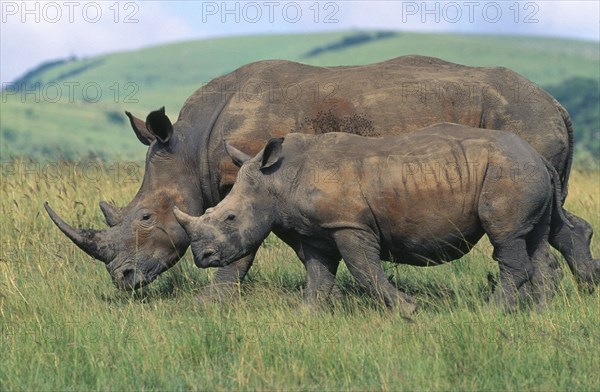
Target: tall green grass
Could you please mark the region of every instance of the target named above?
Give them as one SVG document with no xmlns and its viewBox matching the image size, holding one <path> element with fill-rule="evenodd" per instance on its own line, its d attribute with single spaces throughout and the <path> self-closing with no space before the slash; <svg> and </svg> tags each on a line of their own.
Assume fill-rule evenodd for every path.
<svg viewBox="0 0 600 392">
<path fill-rule="evenodd" d="M 238 300 L 222 305 L 210 304 L 199 312 L 194 300 L 197 293 L 208 284 L 214 271 L 198 270 L 188 255 L 150 286 L 132 294 L 115 290 L 102 264 L 91 259 L 69 242 L 49 220 L 41 206 L 45 200 L 74 225 L 103 227 L 98 200 L 111 199 L 121 206 L 130 200 L 139 186 L 139 176 L 116 176 L 112 167 L 92 175 L 91 162 L 69 174 L 51 175 L 48 167 L 20 160 L 2 167 L 0 290 L 0 390 L 8 390 L 362 390 L 598 390 L 600 362 L 600 293 L 580 294 L 568 272 L 555 299 L 543 310 L 524 310 L 508 315 L 483 300 L 489 293 L 487 273 L 497 274 L 497 267 L 490 257 L 491 246 L 484 241 L 462 260 L 441 267 L 423 268 L 385 264 L 393 283 L 415 296 L 421 309 L 413 323 L 406 323 L 398 314 L 384 310 L 359 288 L 343 266 L 337 277 L 344 296 L 329 308 L 306 309 L 300 300 L 305 277 L 303 267 L 290 249 L 272 236 L 264 244 L 246 282 L 241 286 Z M 594 228 L 600 228 L 598 172 L 573 172 L 567 208 L 590 221 Z M 600 242 L 596 236 L 593 243 L 593 254 L 600 255 Z"/>
</svg>

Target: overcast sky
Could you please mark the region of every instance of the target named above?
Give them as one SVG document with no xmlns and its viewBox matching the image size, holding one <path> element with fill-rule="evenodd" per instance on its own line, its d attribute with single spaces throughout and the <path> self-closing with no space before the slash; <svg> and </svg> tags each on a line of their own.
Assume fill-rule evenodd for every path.
<svg viewBox="0 0 600 392">
<path fill-rule="evenodd" d="M 42 62 L 72 56 L 82 57 L 110 52 L 128 50 L 170 42 L 228 35 L 317 32 L 356 29 L 379 29 L 405 31 L 538 35 L 600 41 L 600 1 L 579 1 L 359 1 L 214 1 L 10 1 L 1 0 L 0 63 L 0 81 L 6 84 Z"/>
</svg>

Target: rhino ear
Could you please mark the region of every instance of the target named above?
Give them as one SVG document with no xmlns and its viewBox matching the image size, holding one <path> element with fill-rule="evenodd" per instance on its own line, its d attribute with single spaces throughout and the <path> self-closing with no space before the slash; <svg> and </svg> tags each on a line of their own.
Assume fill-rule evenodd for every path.
<svg viewBox="0 0 600 392">
<path fill-rule="evenodd" d="M 251 159 L 251 156 L 250 156 L 230 145 L 228 142 L 224 141 L 225 145 L 225 149 L 227 153 L 231 158 L 233 162 L 236 166 L 241 167 L 247 160 Z"/>
<path fill-rule="evenodd" d="M 171 137 L 173 133 L 173 127 L 171 122 L 165 113 L 165 109 L 164 106 L 157 110 L 152 112 L 147 116 L 146 123 L 148 131 L 158 140 L 163 143 L 167 143 Z"/>
<path fill-rule="evenodd" d="M 260 169 L 264 169 L 268 168 L 272 166 L 279 161 L 282 157 L 282 145 L 285 138 L 271 138 L 267 143 L 264 149 L 263 155 L 261 161 L 261 165 Z"/>
<path fill-rule="evenodd" d="M 136 117 L 126 110 L 125 113 L 129 119 L 132 128 L 140 142 L 148 146 L 155 140 L 155 136 L 147 129 L 146 123 L 142 120 Z"/>
</svg>

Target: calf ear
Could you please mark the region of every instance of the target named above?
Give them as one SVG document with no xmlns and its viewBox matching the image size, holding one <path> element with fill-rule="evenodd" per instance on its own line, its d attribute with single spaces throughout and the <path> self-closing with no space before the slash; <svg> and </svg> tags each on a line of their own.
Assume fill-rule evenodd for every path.
<svg viewBox="0 0 600 392">
<path fill-rule="evenodd" d="M 282 144 L 285 138 L 271 138 L 267 143 L 264 149 L 263 156 L 262 155 L 261 165 L 260 169 L 264 169 L 268 168 L 272 166 L 279 161 L 282 157 Z"/>
<path fill-rule="evenodd" d="M 171 137 L 173 133 L 173 127 L 170 120 L 166 115 L 164 106 L 158 110 L 152 112 L 147 116 L 146 123 L 147 128 L 150 133 L 158 140 L 163 143 L 167 143 Z"/>
<path fill-rule="evenodd" d="M 224 141 L 225 145 L 225 149 L 227 153 L 231 158 L 233 162 L 236 166 L 241 167 L 247 160 L 251 159 L 251 157 L 243 152 L 230 145 L 228 142 Z"/>
<path fill-rule="evenodd" d="M 155 139 L 154 135 L 147 129 L 146 123 L 142 120 L 134 116 L 130 112 L 126 111 L 125 112 L 130 121 L 131 126 L 138 139 L 145 145 L 149 146 Z"/>
</svg>

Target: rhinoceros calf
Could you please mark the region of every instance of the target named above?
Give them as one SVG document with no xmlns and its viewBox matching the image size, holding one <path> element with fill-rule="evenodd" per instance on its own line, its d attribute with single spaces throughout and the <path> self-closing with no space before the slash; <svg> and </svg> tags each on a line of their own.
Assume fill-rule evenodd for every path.
<svg viewBox="0 0 600 392">
<path fill-rule="evenodd" d="M 550 222 L 553 211 L 565 220 L 560 204 L 560 182 L 554 169 L 527 143 L 511 132 L 484 130 L 445 122 L 407 135 L 371 138 L 341 133 L 320 135 L 290 134 L 283 138 L 271 139 L 262 151 L 253 159 L 231 146 L 226 147 L 236 164 L 243 164 L 231 192 L 223 201 L 200 217 L 192 217 L 175 208 L 175 215 L 190 237 L 196 265 L 200 267 L 224 266 L 256 250 L 271 230 L 292 247 L 308 269 L 307 300 L 332 291 L 340 258 L 344 259 L 349 270 L 359 283 L 391 307 L 398 306 L 407 314 L 414 310 L 413 300 L 390 284 L 382 269 L 380 260 L 423 266 L 435 265 L 462 257 L 486 233 L 494 247 L 493 257 L 500 265 L 501 294 L 510 308 L 516 303 L 516 290 L 535 276 L 537 262 L 546 263 Z"/>
</svg>

